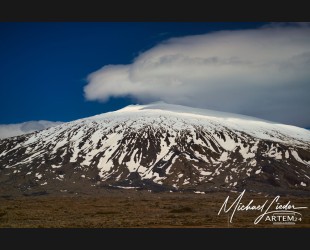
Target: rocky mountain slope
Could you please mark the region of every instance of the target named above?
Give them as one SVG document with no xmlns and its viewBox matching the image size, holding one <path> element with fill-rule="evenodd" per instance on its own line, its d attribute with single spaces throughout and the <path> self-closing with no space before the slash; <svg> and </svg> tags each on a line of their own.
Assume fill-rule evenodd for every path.
<svg viewBox="0 0 310 250">
<path fill-rule="evenodd" d="M 183 191 L 204 192 L 222 190 L 249 190 L 268 193 L 309 193 L 310 177 L 310 131 L 298 127 L 280 124 L 240 115 L 161 103 L 154 103 L 147 105 L 130 105 L 120 110 L 66 123 L 30 134 L 0 140 L 0 188 L 5 194 L 14 190 L 27 194 L 58 192 L 95 192 L 95 190 L 107 188 L 144 189 L 155 191 Z"/>
</svg>

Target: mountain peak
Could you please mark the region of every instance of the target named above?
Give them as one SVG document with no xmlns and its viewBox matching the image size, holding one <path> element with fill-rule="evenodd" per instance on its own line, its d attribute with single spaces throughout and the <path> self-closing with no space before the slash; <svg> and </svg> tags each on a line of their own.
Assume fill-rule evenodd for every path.
<svg viewBox="0 0 310 250">
<path fill-rule="evenodd" d="M 164 109 L 173 106 L 173 104 L 169 104 L 165 102 L 161 101 L 155 101 L 157 102 L 152 102 L 148 104 L 131 104 L 117 111 L 121 111 L 121 112 L 125 111 L 127 112 L 140 110 L 148 108 L 149 109 Z"/>
<path fill-rule="evenodd" d="M 144 105 L 130 105 L 120 110 L 69 122 L 32 134 L 0 140 L 0 163 L 2 174 L 0 178 L 0 189 L 11 190 L 16 187 L 23 192 L 61 189 L 74 192 L 80 187 L 82 192 L 92 193 L 102 187 L 133 188 L 156 190 L 196 190 L 200 191 L 231 190 L 244 190 L 245 188 L 259 192 L 272 192 L 276 190 L 283 192 L 308 192 L 310 184 L 309 180 L 310 152 L 310 131 L 301 128 L 275 123 L 236 114 L 189 107 L 161 102 L 157 102 Z M 14 186 L 7 185 L 14 182 Z"/>
<path fill-rule="evenodd" d="M 172 104 L 161 101 L 156 101 L 158 102 L 154 102 L 147 104 L 142 105 L 138 104 L 129 105 L 121 109 L 116 111 L 117 112 L 137 112 L 141 111 L 160 110 L 164 112 L 170 112 L 177 113 L 185 115 L 189 115 L 198 118 L 199 116 L 204 117 L 209 117 L 224 118 L 229 119 L 229 118 L 245 120 L 258 121 L 273 123 L 273 122 L 249 116 L 227 112 L 217 111 L 212 110 L 193 107 L 186 106 L 177 104 Z"/>
<path fill-rule="evenodd" d="M 163 102 L 155 102 L 149 104 L 141 105 L 137 104 L 127 106 L 119 110 L 83 119 L 82 120 L 86 122 L 96 122 L 101 123 L 110 120 L 117 124 L 122 123 L 131 124 L 130 127 L 141 128 L 146 124 L 151 124 L 156 127 L 173 127 L 176 129 L 185 129 L 193 126 L 198 127 L 210 128 L 217 130 L 228 129 L 234 131 L 238 131 L 262 139 L 283 142 L 290 144 L 310 142 L 310 134 L 308 130 L 294 126 L 282 124 L 244 115 L 205 109 L 190 107 L 174 104 L 170 104 Z"/>
</svg>

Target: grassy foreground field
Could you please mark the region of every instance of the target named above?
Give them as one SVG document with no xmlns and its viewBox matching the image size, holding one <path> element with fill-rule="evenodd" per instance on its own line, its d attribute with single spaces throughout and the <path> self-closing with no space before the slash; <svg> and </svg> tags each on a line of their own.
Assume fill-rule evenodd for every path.
<svg viewBox="0 0 310 250">
<path fill-rule="evenodd" d="M 305 227 L 310 228 L 310 208 L 301 210 L 302 216 L 302 221 L 298 222 L 294 225 L 274 225 L 270 222 L 262 221 L 256 225 L 253 223 L 256 217 L 262 213 L 258 211 L 237 212 L 234 216 L 232 224 L 228 223 L 228 215 L 223 213 L 218 216 L 218 212 L 227 196 L 230 196 L 229 206 L 237 197 L 238 193 L 217 193 L 197 194 L 175 193 L 152 193 L 145 191 L 125 190 L 96 196 L 82 195 L 61 196 L 59 195 L 48 195 L 24 197 L 22 196 L 13 198 L 4 196 L 0 198 L 0 228 L 7 228 L 115 228 L 119 227 L 126 228 L 151 228 L 155 227 L 159 228 L 176 227 L 184 228 L 195 227 L 225 228 L 230 227 L 250 227 L 254 228 L 259 227 Z M 281 204 L 290 201 L 297 206 L 310 207 L 310 198 L 300 197 L 281 197 Z M 242 201 L 244 204 L 252 199 L 254 200 L 253 204 L 262 204 L 266 200 L 271 201 L 274 197 L 272 196 L 266 197 L 262 195 L 246 193 Z"/>
</svg>

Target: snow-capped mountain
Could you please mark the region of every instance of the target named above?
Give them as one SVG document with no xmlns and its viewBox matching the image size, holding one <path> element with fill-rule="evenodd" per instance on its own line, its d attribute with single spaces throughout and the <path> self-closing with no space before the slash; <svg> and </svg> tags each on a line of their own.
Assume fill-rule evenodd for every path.
<svg viewBox="0 0 310 250">
<path fill-rule="evenodd" d="M 74 192 L 78 189 L 96 189 L 106 187 L 131 188 L 143 188 L 151 190 L 194 191 L 239 190 L 245 189 L 260 192 L 308 192 L 310 183 L 310 131 L 298 127 L 275 123 L 247 116 L 168 104 L 159 102 L 147 105 L 131 105 L 119 110 L 66 123 L 31 134 L 0 140 L 0 187 L 7 190 L 15 188 L 23 192 L 42 190 L 63 190 Z"/>
</svg>

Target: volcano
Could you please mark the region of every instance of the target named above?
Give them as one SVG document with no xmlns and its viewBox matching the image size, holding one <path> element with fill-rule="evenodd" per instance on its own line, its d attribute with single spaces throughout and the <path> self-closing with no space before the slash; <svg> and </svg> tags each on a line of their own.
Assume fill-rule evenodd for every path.
<svg viewBox="0 0 310 250">
<path fill-rule="evenodd" d="M 90 193 L 100 190 L 119 189 L 143 189 L 155 192 L 161 191 L 178 192 L 195 192 L 199 193 L 221 191 L 241 191 L 245 189 L 253 192 L 307 194 L 309 190 L 310 180 L 310 131 L 302 128 L 277 123 L 243 115 L 194 108 L 158 102 L 147 105 L 131 105 L 119 110 L 61 124 L 41 131 L 0 140 L 0 188 L 2 193 L 42 194 L 66 192 L 71 193 L 79 192 Z"/>
</svg>

